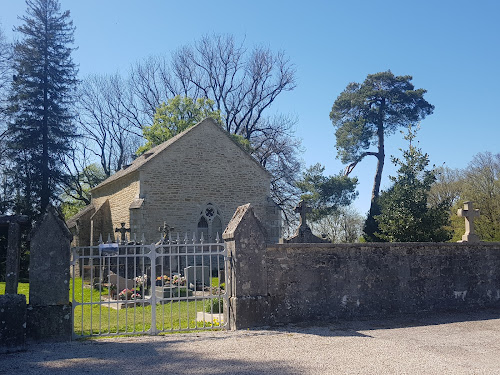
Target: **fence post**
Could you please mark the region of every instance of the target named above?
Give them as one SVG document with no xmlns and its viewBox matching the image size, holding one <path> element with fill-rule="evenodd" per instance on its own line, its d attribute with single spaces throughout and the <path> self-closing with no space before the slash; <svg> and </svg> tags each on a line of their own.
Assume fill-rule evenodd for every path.
<svg viewBox="0 0 500 375">
<path fill-rule="evenodd" d="M 37 340 L 48 339 L 59 341 L 71 340 L 72 334 L 72 309 L 69 300 L 70 260 L 70 245 L 72 238 L 71 233 L 55 208 L 49 206 L 42 220 L 36 224 L 30 235 L 31 242 L 30 247 L 30 297 L 28 311 L 27 332 L 29 337 Z"/>
<path fill-rule="evenodd" d="M 230 329 L 240 329 L 268 325 L 267 273 L 266 264 L 266 229 L 255 215 L 250 203 L 237 208 L 223 235 L 226 246 L 228 259 L 229 297 L 229 305 L 228 320 Z"/>
</svg>

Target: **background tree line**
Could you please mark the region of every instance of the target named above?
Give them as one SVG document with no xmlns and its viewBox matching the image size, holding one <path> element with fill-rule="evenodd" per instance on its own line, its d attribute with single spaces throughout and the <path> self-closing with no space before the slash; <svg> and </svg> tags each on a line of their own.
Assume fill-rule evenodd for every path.
<svg viewBox="0 0 500 375">
<path fill-rule="evenodd" d="M 429 240 L 445 240 L 452 232 L 457 237 L 458 220 L 450 213 L 465 200 L 473 200 L 484 212 L 477 229 L 485 240 L 498 239 L 498 155 L 478 154 L 465 171 L 428 169 L 429 157 L 412 144 L 414 134 L 411 127 L 433 113 L 434 107 L 424 99 L 426 90 L 413 87 L 411 76 L 396 76 L 389 71 L 368 75 L 363 83 L 350 83 L 334 102 L 329 116 L 335 129 L 337 155 L 348 167 L 334 176 L 325 176 L 322 164 L 316 164 L 303 171 L 300 159 L 300 141 L 293 136 L 296 120 L 286 115 L 272 112 L 272 106 L 278 96 L 296 87 L 296 70 L 286 55 L 260 46 L 249 48 L 230 35 L 207 35 L 189 45 L 182 46 L 169 56 L 150 57 L 131 66 L 127 74 L 91 75 L 77 81 L 78 70 L 72 59 L 74 27 L 68 11 L 60 11 L 58 0 L 28 0 L 26 15 L 21 17 L 22 25 L 15 29 L 20 40 L 10 45 L 0 31 L 0 179 L 0 213 L 24 213 L 36 218 L 49 202 L 60 205 L 68 217 L 90 202 L 90 189 L 132 161 L 138 155 L 208 116 L 212 117 L 264 167 L 272 173 L 272 197 L 283 210 L 285 219 L 293 219 L 292 209 L 300 197 L 314 207 L 310 222 L 317 231 L 334 241 L 353 241 L 359 239 L 361 216 L 348 207 L 357 196 L 357 179 L 351 176 L 357 164 L 372 156 L 377 160 L 370 210 L 362 228 L 365 241 L 430 239 L 410 233 L 395 236 L 399 223 L 415 222 L 414 229 L 424 222 L 442 233 Z M 401 128 L 408 128 L 409 149 L 403 151 L 403 158 L 391 159 L 399 167 L 398 176 L 391 177 L 392 185 L 385 191 L 381 191 L 386 138 Z M 399 213 L 399 220 L 387 213 Z M 418 202 L 418 210 L 408 204 Z"/>
<path fill-rule="evenodd" d="M 132 65 L 127 75 L 92 75 L 77 81 L 78 72 L 72 58 L 74 28 L 68 11 L 60 12 L 58 0 L 28 0 L 26 15 L 21 17 L 22 25 L 15 29 L 20 39 L 11 46 L 0 33 L 0 87 L 2 91 L 1 116 L 2 188 L 0 199 L 2 212 L 20 212 L 36 217 L 49 202 L 63 204 L 69 214 L 90 201 L 89 190 L 104 179 L 131 162 L 146 139 L 149 146 L 166 137 L 157 133 L 169 129 L 158 125 L 163 115 L 180 124 L 187 115 L 190 126 L 200 120 L 199 114 L 214 116 L 224 129 L 243 145 L 274 177 L 272 184 L 272 197 L 282 208 L 292 207 L 298 191 L 294 184 L 300 172 L 300 141 L 294 137 L 295 119 L 271 112 L 272 104 L 280 94 L 295 89 L 296 74 L 294 66 L 283 52 L 274 52 L 264 47 L 247 48 L 230 35 L 211 35 L 203 37 L 191 45 L 181 46 L 171 56 L 151 57 Z M 201 113 L 193 114 L 185 101 L 204 104 Z"/>
</svg>

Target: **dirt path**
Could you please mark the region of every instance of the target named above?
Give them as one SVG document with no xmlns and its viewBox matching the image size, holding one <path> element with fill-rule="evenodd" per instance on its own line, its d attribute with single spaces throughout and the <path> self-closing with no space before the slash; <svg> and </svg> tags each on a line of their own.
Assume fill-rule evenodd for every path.
<svg viewBox="0 0 500 375">
<path fill-rule="evenodd" d="M 31 344 L 26 352 L 0 355 L 0 374 L 59 374 L 78 373 L 101 374 L 218 374 L 464 374 L 500 374 L 500 311 L 489 310 L 477 313 L 461 314 L 442 314 L 429 317 L 416 317 L 391 320 L 335 323 L 308 327 L 291 326 L 277 330 L 262 330 L 181 334 L 153 337 L 135 337 L 91 340 L 79 342 L 48 344 Z"/>
</svg>

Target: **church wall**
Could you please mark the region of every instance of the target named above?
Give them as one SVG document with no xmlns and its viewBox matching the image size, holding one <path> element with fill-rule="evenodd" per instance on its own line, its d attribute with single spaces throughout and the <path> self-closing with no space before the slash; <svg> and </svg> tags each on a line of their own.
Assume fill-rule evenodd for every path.
<svg viewBox="0 0 500 375">
<path fill-rule="evenodd" d="M 158 228 L 164 221 L 170 226 L 174 227 L 173 234 L 178 232 L 183 236 L 188 231 L 190 238 L 196 231 L 201 212 L 207 203 L 211 203 L 219 207 L 223 230 L 228 223 L 238 206 L 247 203 L 252 203 L 257 215 L 265 223 L 270 223 L 268 216 L 274 215 L 275 222 L 279 217 L 270 206 L 275 204 L 266 200 L 270 193 L 270 176 L 256 163 L 245 155 L 242 149 L 226 137 L 223 131 L 209 125 L 202 124 L 174 143 L 164 152 L 156 156 L 140 171 L 141 186 L 140 197 L 145 199 L 143 205 L 139 211 L 141 226 L 148 241 L 157 241 L 159 237 Z"/>
<path fill-rule="evenodd" d="M 92 191 L 92 199 L 93 203 L 96 207 L 99 206 L 109 199 L 111 218 L 113 228 L 119 228 L 121 222 L 125 222 L 126 227 L 130 227 L 130 212 L 129 207 L 131 203 L 139 194 L 139 186 L 138 173 L 136 172 L 122 178 L 100 188 Z M 96 235 L 100 228 L 94 228 Z"/>
</svg>

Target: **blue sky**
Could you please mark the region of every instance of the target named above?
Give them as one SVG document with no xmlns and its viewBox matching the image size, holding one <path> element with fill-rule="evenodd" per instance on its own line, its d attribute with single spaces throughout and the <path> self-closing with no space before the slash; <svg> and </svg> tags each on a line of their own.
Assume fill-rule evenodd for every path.
<svg viewBox="0 0 500 375">
<path fill-rule="evenodd" d="M 336 157 L 334 130 L 328 117 L 332 104 L 349 82 L 362 82 L 368 74 L 389 70 L 398 75 L 412 75 L 414 86 L 427 89 L 426 99 L 436 107 L 434 113 L 422 122 L 418 138 L 421 148 L 430 155 L 431 162 L 437 165 L 445 164 L 452 168 L 464 168 L 476 153 L 487 151 L 500 153 L 500 122 L 497 110 L 500 106 L 500 21 L 500 2 L 493 0 L 471 2 L 458 0 L 386 1 L 253 1 L 249 2 L 225 1 L 175 1 L 87 0 L 83 1 L 61 0 L 61 10 L 69 9 L 76 28 L 74 61 L 78 63 L 81 77 L 94 73 L 126 73 L 130 65 L 151 55 L 169 54 L 182 45 L 190 44 L 204 34 L 229 33 L 244 41 L 246 46 L 263 45 L 275 51 L 284 50 L 297 70 L 297 88 L 291 92 L 282 93 L 270 112 L 286 113 L 297 117 L 296 135 L 301 138 L 305 149 L 303 156 L 305 166 L 319 162 L 326 166 L 326 173 L 335 174 L 345 167 Z M 373 158 L 364 160 L 352 173 L 360 178 L 359 197 L 354 204 L 362 214 L 368 210 L 376 163 Z M 13 39 L 12 26 L 20 24 L 16 17 L 25 13 L 25 3 L 19 0 L 0 0 L 0 24 L 8 38 Z M 386 140 L 386 163 L 383 186 L 388 187 L 388 175 L 396 172 L 389 160 L 389 155 L 399 155 L 398 148 L 407 147 L 398 132 Z"/>
</svg>

